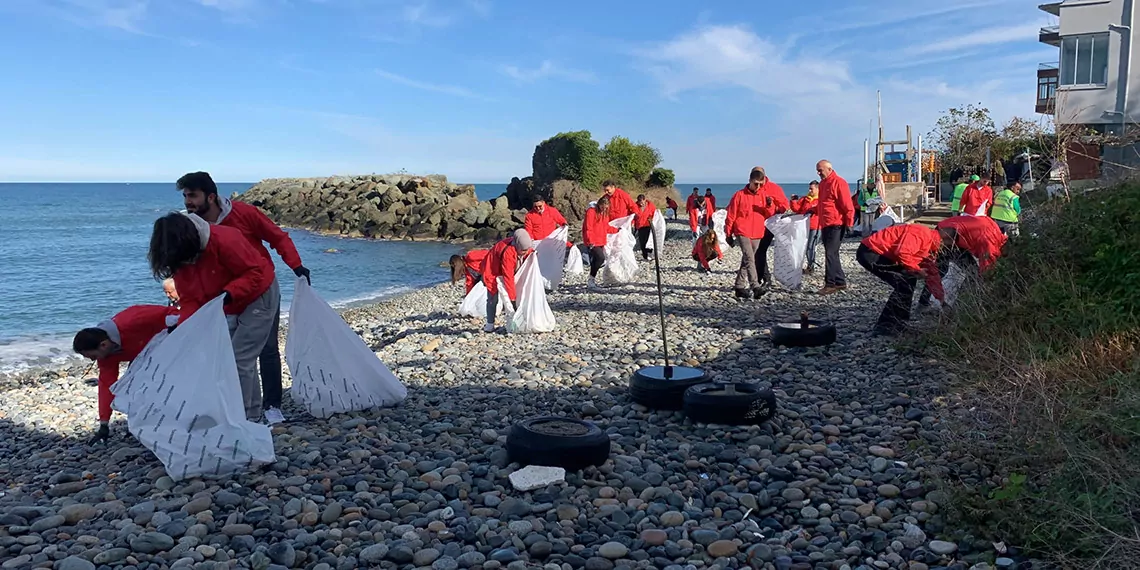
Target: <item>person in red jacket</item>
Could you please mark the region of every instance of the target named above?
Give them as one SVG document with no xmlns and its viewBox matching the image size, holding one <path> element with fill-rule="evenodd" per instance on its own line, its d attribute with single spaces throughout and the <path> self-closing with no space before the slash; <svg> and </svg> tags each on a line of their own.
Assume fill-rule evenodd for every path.
<svg viewBox="0 0 1140 570">
<path fill-rule="evenodd" d="M 561 226 L 567 225 L 567 220 L 558 210 L 546 203 L 545 199 L 537 195 L 533 200 L 533 205 L 526 215 L 524 221 L 524 228 L 534 241 L 540 241 L 546 238 Z"/>
<path fill-rule="evenodd" d="M 936 263 L 939 254 L 948 242 L 941 231 L 914 224 L 900 224 L 886 228 L 863 239 L 856 253 L 856 260 L 868 271 L 892 287 L 892 292 L 874 327 L 873 334 L 893 336 L 902 332 L 910 318 L 914 289 L 919 278 L 924 279 L 927 287 L 938 300 L 945 300 Z"/>
<path fill-rule="evenodd" d="M 653 251 L 652 232 L 652 223 L 657 210 L 656 206 L 643 194 L 639 194 L 635 206 L 635 213 L 634 225 L 637 237 L 636 248 L 642 252 L 643 260 L 648 260 Z"/>
<path fill-rule="evenodd" d="M 262 415 L 262 394 L 257 369 L 258 358 L 269 338 L 273 322 L 279 310 L 279 293 L 274 287 L 273 265 L 266 257 L 259 254 L 239 230 L 224 225 L 211 225 L 195 214 L 171 213 L 156 220 L 150 241 L 148 258 L 153 274 L 157 280 L 173 277 L 180 297 L 179 324 L 191 317 L 198 309 L 219 296 L 224 296 L 224 311 L 227 316 L 243 397 L 247 420 L 258 421 Z"/>
<path fill-rule="evenodd" d="M 505 293 L 512 303 L 517 302 L 515 276 L 520 261 L 534 246 L 534 242 L 524 228 L 514 231 L 511 237 L 503 239 L 491 248 L 484 260 L 482 268 L 482 274 L 483 282 L 488 291 L 487 306 L 487 323 L 484 328 L 484 332 L 494 332 L 497 313 L 499 289 L 498 282 L 501 277 Z"/>
<path fill-rule="evenodd" d="M 990 177 L 983 177 L 977 182 L 970 185 L 964 190 L 960 203 L 961 211 L 962 215 L 971 216 L 988 216 L 989 211 L 992 206 L 993 200 L 993 192 L 990 186 Z"/>
<path fill-rule="evenodd" d="M 840 248 L 846 229 L 854 225 L 855 211 L 848 183 L 835 172 L 830 162 L 826 160 L 822 160 L 817 163 L 816 168 L 820 181 L 816 215 L 819 217 L 820 236 L 825 252 L 825 283 L 819 294 L 827 295 L 835 293 L 847 288 L 845 275 L 840 260 Z"/>
<path fill-rule="evenodd" d="M 666 202 L 667 208 L 670 212 L 671 219 L 676 220 L 678 207 L 678 203 L 671 196 L 666 198 Z"/>
<path fill-rule="evenodd" d="M 936 229 L 945 234 L 952 244 L 939 256 L 937 266 L 940 278 L 945 277 L 951 263 L 955 263 L 962 269 L 976 267 L 980 273 L 991 268 L 1001 254 L 1001 250 L 1007 239 L 996 222 L 987 216 L 977 216 L 963 215 L 945 219 L 936 225 Z M 928 306 L 931 294 L 927 288 L 920 296 L 919 305 Z"/>
<path fill-rule="evenodd" d="M 626 191 L 619 187 L 616 181 L 612 180 L 606 180 L 603 184 L 604 195 L 610 199 L 610 212 L 611 220 L 622 218 L 635 213 L 635 204 L 633 199 Z"/>
<path fill-rule="evenodd" d="M 797 199 L 793 196 L 791 203 L 791 209 L 795 214 L 809 215 L 809 231 L 806 249 L 804 274 L 812 274 L 816 266 L 816 248 L 820 239 L 820 229 L 819 218 L 817 214 L 819 182 L 812 180 L 809 184 L 809 192 L 807 196 Z"/>
<path fill-rule="evenodd" d="M 760 298 L 766 291 L 762 288 L 757 268 L 757 253 L 767 231 L 765 224 L 767 218 L 777 213 L 774 197 L 762 190 L 767 181 L 764 170 L 753 169 L 750 175 L 748 185 L 734 194 L 728 205 L 725 231 L 729 245 L 734 246 L 738 243 L 741 248 L 741 265 L 735 280 L 734 291 L 737 298 Z"/>
<path fill-rule="evenodd" d="M 716 212 L 716 199 L 711 188 L 706 188 L 704 196 L 705 200 L 707 201 L 708 205 L 712 212 Z"/>
<path fill-rule="evenodd" d="M 707 194 L 701 199 L 702 205 L 702 209 L 704 213 L 704 229 L 710 229 L 714 227 L 714 222 L 713 217 L 716 210 L 715 203 L 715 199 L 711 194 Z"/>
<path fill-rule="evenodd" d="M 609 235 L 620 231 L 610 225 L 610 198 L 602 196 L 592 207 L 587 210 L 583 220 L 582 239 L 588 250 L 590 262 L 590 275 L 588 281 L 588 290 L 597 290 L 596 275 L 605 262 L 605 248 Z"/>
<path fill-rule="evenodd" d="M 770 213 L 765 213 L 765 219 L 789 211 L 790 205 L 787 196 L 781 187 L 767 178 L 764 169 L 757 165 L 753 170 L 765 176 L 764 182 L 761 187 L 761 193 L 767 198 L 771 198 L 772 204 Z M 772 288 L 772 277 L 768 261 L 768 252 L 774 239 L 774 234 L 765 226 L 764 235 L 757 249 L 755 263 L 762 288 L 766 290 Z"/>
<path fill-rule="evenodd" d="M 686 204 L 686 210 L 689 220 L 689 225 L 694 241 L 698 236 L 699 220 L 701 204 L 700 203 L 699 189 L 694 186 L 692 194 L 688 198 Z"/>
<path fill-rule="evenodd" d="M 153 305 L 135 305 L 122 311 L 96 326 L 78 331 L 73 341 L 73 351 L 98 363 L 98 413 L 99 427 L 89 443 L 94 444 L 110 438 L 109 422 L 112 412 L 111 404 L 114 396 L 109 388 L 119 379 L 120 364 L 134 361 L 152 338 L 177 320 L 178 309 L 169 306 Z"/>
<path fill-rule="evenodd" d="M 707 273 L 711 273 L 710 261 L 714 259 L 723 259 L 723 254 L 719 244 L 719 240 L 715 230 L 709 229 L 700 237 L 694 245 L 692 252 L 692 258 L 698 262 L 698 271 Z"/>
<path fill-rule="evenodd" d="M 273 261 L 263 242 L 268 243 L 297 277 L 304 277 L 310 283 L 310 271 L 304 266 L 295 246 L 289 235 L 273 222 L 256 206 L 220 196 L 216 185 L 208 173 L 199 171 L 186 174 L 177 180 L 176 185 L 182 193 L 187 212 L 197 215 L 211 224 L 229 227 L 239 230 L 255 250 L 272 265 Z M 265 420 L 271 425 L 284 422 L 285 418 L 281 410 L 283 393 L 282 382 L 282 368 L 279 342 L 280 316 L 279 311 L 274 315 L 269 338 L 258 357 L 260 372 Z M 280 304 L 280 289 L 274 272 L 270 293 L 276 295 L 278 308 Z"/>
<path fill-rule="evenodd" d="M 449 259 L 449 263 L 451 270 L 451 283 L 454 284 L 461 278 L 465 280 L 465 295 L 469 294 L 476 284 L 482 280 L 482 265 L 489 251 L 486 249 L 469 250 L 464 256 L 452 255 Z"/>
</svg>

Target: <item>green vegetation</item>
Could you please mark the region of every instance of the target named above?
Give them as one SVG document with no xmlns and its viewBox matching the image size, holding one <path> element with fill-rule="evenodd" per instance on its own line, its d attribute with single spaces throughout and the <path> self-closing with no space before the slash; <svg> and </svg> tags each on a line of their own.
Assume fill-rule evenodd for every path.
<svg viewBox="0 0 1140 570">
<path fill-rule="evenodd" d="M 1050 203 L 1027 212 L 1019 237 L 1008 242 L 1002 260 L 979 287 L 962 292 L 954 316 L 927 339 L 945 362 L 960 365 L 961 388 L 975 407 L 957 432 L 987 434 L 962 442 L 964 452 L 1001 476 L 975 486 L 960 482 L 959 517 L 997 538 L 1018 545 L 1067 567 L 1131 568 L 1140 557 L 1140 185 L 1133 184 Z"/>
<path fill-rule="evenodd" d="M 603 180 L 612 178 L 625 185 L 640 186 L 672 186 L 674 176 L 671 170 L 656 168 L 661 161 L 660 153 L 647 143 L 633 143 L 626 137 L 614 136 L 603 148 L 593 139 L 591 133 L 584 131 L 560 133 L 536 146 L 532 161 L 533 177 L 538 180 L 547 181 L 562 179 L 577 181 L 585 188 L 599 188 Z"/>
</svg>

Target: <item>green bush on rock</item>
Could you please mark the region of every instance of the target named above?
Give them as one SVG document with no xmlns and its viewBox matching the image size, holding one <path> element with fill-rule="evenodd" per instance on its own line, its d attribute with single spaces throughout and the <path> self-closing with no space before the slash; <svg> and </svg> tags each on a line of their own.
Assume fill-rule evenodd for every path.
<svg viewBox="0 0 1140 570">
<path fill-rule="evenodd" d="M 649 177 L 648 183 L 650 186 L 663 187 L 672 187 L 675 183 L 675 174 L 671 169 L 659 168 L 654 168 Z"/>
<path fill-rule="evenodd" d="M 581 131 L 560 133 L 536 146 L 532 159 L 533 177 L 538 180 L 549 181 L 562 179 L 576 181 L 587 187 L 595 187 L 601 184 L 603 176 L 603 164 L 602 153 L 597 142 L 593 140 L 589 131 Z"/>
</svg>

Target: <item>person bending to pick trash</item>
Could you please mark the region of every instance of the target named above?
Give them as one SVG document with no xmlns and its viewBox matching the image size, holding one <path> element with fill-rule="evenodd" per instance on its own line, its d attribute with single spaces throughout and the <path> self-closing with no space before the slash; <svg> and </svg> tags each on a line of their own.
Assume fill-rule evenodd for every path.
<svg viewBox="0 0 1140 570">
<path fill-rule="evenodd" d="M 483 282 L 488 291 L 487 304 L 487 323 L 484 328 L 484 332 L 494 332 L 498 307 L 499 287 L 498 278 L 502 277 L 503 285 L 506 291 L 502 291 L 514 304 L 517 300 L 515 281 L 515 275 L 520 262 L 524 256 L 535 244 L 525 229 L 518 229 L 511 236 L 500 241 L 493 246 L 484 260 L 482 271 Z"/>
<path fill-rule="evenodd" d="M 111 406 L 114 396 L 109 387 L 119 379 L 120 363 L 129 363 L 138 357 L 149 341 L 171 324 L 177 321 L 178 309 L 170 306 L 152 305 L 135 305 L 122 311 L 96 326 L 78 331 L 73 341 L 73 351 L 97 363 L 98 369 L 98 413 L 99 427 L 88 443 L 93 444 L 110 439 L 109 421 L 112 413 Z"/>
<path fill-rule="evenodd" d="M 967 216 L 950 217 L 938 223 L 936 229 L 943 234 L 944 238 L 949 244 L 938 257 L 937 266 L 940 278 L 944 278 L 952 262 L 957 264 L 961 269 L 976 267 L 980 273 L 991 268 L 1001 254 L 1001 250 L 1007 239 L 995 222 L 987 216 Z M 925 289 L 919 297 L 919 305 L 929 306 L 931 294 L 930 289 Z"/>
<path fill-rule="evenodd" d="M 486 249 L 477 249 L 469 251 L 464 256 L 456 255 L 452 255 L 449 260 L 449 264 L 451 269 L 451 284 L 458 282 L 461 278 L 465 279 L 465 295 L 469 294 L 476 284 L 482 280 L 482 265 L 489 251 Z"/>
<path fill-rule="evenodd" d="M 588 249 L 590 264 L 590 274 L 587 287 L 591 291 L 599 289 L 596 282 L 597 273 L 606 261 L 605 248 L 609 235 L 620 231 L 609 224 L 610 201 L 608 197 L 603 197 L 587 210 L 583 220 L 582 239 Z"/>
<path fill-rule="evenodd" d="M 892 292 L 873 329 L 875 335 L 895 336 L 903 332 L 910 318 L 914 290 L 918 279 L 922 278 L 936 299 L 944 302 L 944 295 L 936 264 L 939 253 L 950 242 L 937 230 L 914 224 L 901 224 L 892 226 L 863 239 L 856 253 L 856 259 L 862 267 L 892 287 Z"/>
<path fill-rule="evenodd" d="M 180 323 L 191 317 L 197 310 L 218 296 L 224 295 L 224 311 L 227 316 L 247 421 L 257 422 L 262 416 L 262 395 L 257 369 L 258 359 L 270 335 L 279 307 L 279 293 L 274 286 L 273 263 L 257 252 L 239 230 L 230 227 L 210 224 L 195 214 L 171 213 L 156 220 L 151 237 L 148 256 L 151 269 L 156 279 L 173 278 L 181 298 Z"/>
<path fill-rule="evenodd" d="M 714 229 L 709 229 L 700 237 L 694 245 L 692 252 L 692 259 L 698 262 L 698 272 L 711 273 L 711 269 L 710 262 L 715 259 L 718 260 L 723 259 L 723 253 L 721 250 L 718 237 Z"/>
<path fill-rule="evenodd" d="M 272 258 L 262 242 L 268 243 L 296 275 L 310 281 L 310 271 L 305 268 L 293 242 L 289 235 L 267 217 L 263 212 L 253 205 L 219 196 L 217 186 L 207 172 L 193 172 L 180 177 L 176 184 L 182 192 L 186 210 L 213 224 L 238 229 L 254 249 L 272 266 Z M 265 420 L 271 425 L 286 421 L 281 410 L 283 392 L 281 358 L 279 344 L 280 315 L 278 311 L 274 314 L 269 338 L 259 356 L 260 372 Z M 280 289 L 274 273 L 270 292 L 277 297 L 276 306 L 280 307 Z"/>
</svg>

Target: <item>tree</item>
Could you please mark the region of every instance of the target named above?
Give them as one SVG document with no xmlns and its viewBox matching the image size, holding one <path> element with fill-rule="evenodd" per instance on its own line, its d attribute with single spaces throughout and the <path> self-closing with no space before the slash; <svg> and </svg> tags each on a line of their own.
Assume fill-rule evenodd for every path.
<svg viewBox="0 0 1140 570">
<path fill-rule="evenodd" d="M 606 165 L 607 175 L 617 178 L 623 183 L 637 182 L 642 183 L 646 182 L 651 172 L 660 163 L 660 155 L 658 151 L 646 143 L 632 143 L 627 137 L 615 136 L 602 148 L 603 159 Z"/>
<path fill-rule="evenodd" d="M 597 187 L 602 181 L 603 162 L 601 149 L 588 130 L 560 133 L 536 146 L 532 159 L 533 176 L 538 180 L 549 181 L 560 179 L 574 180 L 587 187 Z"/>
<path fill-rule="evenodd" d="M 986 152 L 998 136 L 998 132 L 987 108 L 970 104 L 963 107 L 951 108 L 944 112 L 928 136 L 933 148 L 939 151 L 943 167 L 947 172 L 959 171 L 979 171 L 985 166 Z"/>
</svg>

